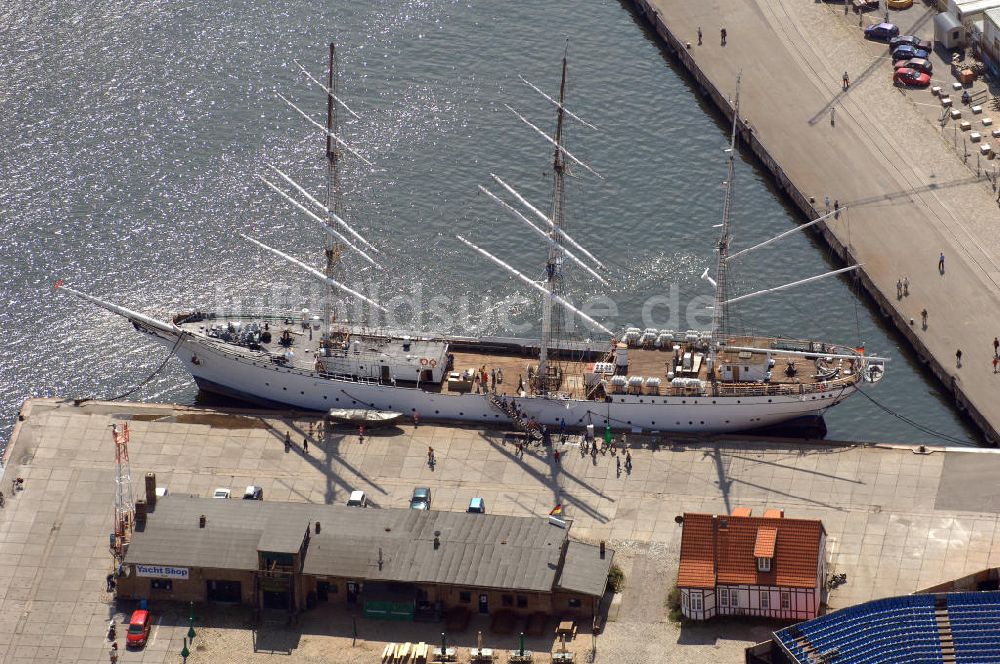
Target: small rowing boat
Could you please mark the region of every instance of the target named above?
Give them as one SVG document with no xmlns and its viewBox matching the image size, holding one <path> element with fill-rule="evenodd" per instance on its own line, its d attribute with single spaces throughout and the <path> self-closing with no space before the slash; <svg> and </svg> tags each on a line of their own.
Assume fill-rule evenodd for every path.
<svg viewBox="0 0 1000 664">
<path fill-rule="evenodd" d="M 328 413 L 329 420 L 339 423 L 361 425 L 373 427 L 393 424 L 402 418 L 403 414 L 399 412 L 391 411 L 368 409 L 330 409 Z"/>
</svg>

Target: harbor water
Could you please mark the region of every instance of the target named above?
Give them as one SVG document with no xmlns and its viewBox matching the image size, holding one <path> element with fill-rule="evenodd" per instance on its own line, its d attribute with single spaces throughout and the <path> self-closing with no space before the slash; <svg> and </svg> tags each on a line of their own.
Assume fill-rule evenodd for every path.
<svg viewBox="0 0 1000 664">
<path fill-rule="evenodd" d="M 280 92 L 320 123 L 325 119 L 325 95 L 298 70 L 296 59 L 316 77 L 324 77 L 328 43 L 337 43 L 341 95 L 358 117 L 340 111 L 340 134 L 375 167 L 346 155 L 342 166 L 348 219 L 379 248 L 380 271 L 346 255 L 342 277 L 392 309 L 378 324 L 458 333 L 538 335 L 540 304 L 521 284 L 456 241 L 456 232 L 537 279 L 546 253 L 533 232 L 478 192 L 479 184 L 501 194 L 494 172 L 544 210 L 550 208 L 552 147 L 506 108 L 508 104 L 548 133 L 554 127 L 554 107 L 520 80 L 519 75 L 557 96 L 561 57 L 568 52 L 567 106 L 598 129 L 570 121 L 565 135 L 567 149 L 602 176 L 575 165 L 567 184 L 566 229 L 606 265 L 607 288 L 567 264 L 566 295 L 614 329 L 629 325 L 682 329 L 708 326 L 712 286 L 700 277 L 713 263 L 722 206 L 728 129 L 625 3 L 615 1 L 498 3 L 485 0 L 381 0 L 365 3 L 152 0 L 33 3 L 16 0 L 0 10 L 8 44 L 0 55 L 0 97 L 6 118 L 0 127 L 0 324 L 6 348 L 0 368 L 0 438 L 6 439 L 24 397 L 50 395 L 192 403 L 199 398 L 193 382 L 174 359 L 145 383 L 168 355 L 121 319 L 53 290 L 56 278 L 98 296 L 156 316 L 194 309 L 293 311 L 322 309 L 322 290 L 301 273 L 239 237 L 246 233 L 320 268 L 323 236 L 318 227 L 267 189 L 257 176 L 275 178 L 272 163 L 320 197 L 326 186 L 321 134 L 275 95 Z M 837 278 L 745 302 L 734 314 L 733 329 L 842 342 L 891 359 L 885 379 L 826 414 L 828 438 L 972 445 L 981 439 L 848 278 Z M 771 287 L 838 267 L 825 247 L 801 233 L 737 261 L 732 294 Z M 737 163 L 733 215 L 736 251 L 802 222 L 750 160 Z M 578 338 L 594 334 L 579 325 L 563 333 Z"/>
</svg>

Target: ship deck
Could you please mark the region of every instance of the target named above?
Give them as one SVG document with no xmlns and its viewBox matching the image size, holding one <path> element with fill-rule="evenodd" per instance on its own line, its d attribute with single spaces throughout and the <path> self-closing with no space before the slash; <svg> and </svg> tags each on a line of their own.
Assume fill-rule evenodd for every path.
<svg viewBox="0 0 1000 664">
<path fill-rule="evenodd" d="M 765 354 L 728 351 L 721 354 L 713 375 L 709 376 L 707 354 L 685 345 L 679 353 L 692 352 L 693 365 L 688 372 L 676 369 L 674 351 L 657 348 L 629 347 L 627 377 L 660 378 L 660 384 L 622 387 L 615 393 L 657 396 L 689 395 L 701 388 L 673 386 L 666 375 L 673 370 L 675 377 L 697 379 L 706 383 L 711 394 L 724 395 L 729 394 L 804 393 L 847 386 L 860 378 L 851 359 L 834 359 L 825 365 L 831 370 L 840 368 L 836 376 L 820 376 L 814 359 L 772 349 L 770 356 L 774 363 L 769 380 L 726 380 L 720 373 L 721 365 L 759 365 Z M 530 368 L 537 366 L 538 357 L 531 353 L 502 352 L 490 347 L 479 350 L 467 341 L 449 350 L 454 360 L 448 372 L 461 374 L 484 368 L 488 377 L 497 369 L 502 373 L 502 381 L 496 384 L 495 391 L 502 395 L 519 396 L 518 387 L 526 388 Z M 275 340 L 261 346 L 262 351 L 273 356 L 281 356 L 292 350 L 290 365 L 305 371 L 313 371 L 320 337 L 298 323 L 286 324 L 279 321 L 270 327 Z M 588 386 L 585 376 L 594 361 L 613 362 L 613 354 L 610 349 L 603 358 L 592 356 L 587 360 L 558 357 L 550 358 L 550 366 L 559 366 L 563 377 L 558 387 L 549 389 L 575 399 L 604 399 L 606 395 L 601 387 Z M 441 383 L 421 383 L 422 389 L 444 393 L 466 393 L 480 389 L 479 385 L 470 381 L 448 382 L 447 375 Z M 730 346 L 766 348 L 776 340 L 768 338 L 741 337 L 730 339 Z M 818 358 L 830 353 L 851 352 L 848 348 L 828 346 L 806 345 Z M 193 332 L 205 333 L 206 321 L 183 322 L 180 328 Z M 293 343 L 290 349 L 278 343 L 280 331 L 291 330 Z M 791 363 L 797 369 L 791 376 L 785 371 Z M 245 321 L 262 319 L 240 318 Z M 809 342 L 794 342 L 801 345 Z"/>
</svg>

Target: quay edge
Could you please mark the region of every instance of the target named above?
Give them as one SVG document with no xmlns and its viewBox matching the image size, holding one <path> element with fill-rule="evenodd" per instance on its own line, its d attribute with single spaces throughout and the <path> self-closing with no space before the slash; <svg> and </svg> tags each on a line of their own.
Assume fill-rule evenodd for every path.
<svg viewBox="0 0 1000 664">
<path fill-rule="evenodd" d="M 1000 440 L 1000 433 L 965 393 L 960 379 L 950 374 L 916 334 L 909 321 L 893 306 L 889 297 L 878 289 L 865 268 L 862 267 L 854 272 L 859 282 L 878 307 L 883 316 L 889 318 L 920 359 L 953 396 L 956 407 L 977 425 L 989 445 L 996 446 Z M 731 122 L 733 109 L 729 99 L 699 66 L 685 47 L 685 42 L 671 32 L 659 10 L 648 0 L 628 0 L 637 13 L 644 18 L 660 39 L 674 61 L 682 65 L 703 93 Z M 807 218 L 812 219 L 821 216 L 819 212 L 770 153 L 751 126 L 739 125 L 739 138 L 772 177 L 774 183 Z M 842 242 L 827 226 L 824 221 L 816 225 L 817 233 L 845 264 L 858 262 L 850 247 Z"/>
</svg>

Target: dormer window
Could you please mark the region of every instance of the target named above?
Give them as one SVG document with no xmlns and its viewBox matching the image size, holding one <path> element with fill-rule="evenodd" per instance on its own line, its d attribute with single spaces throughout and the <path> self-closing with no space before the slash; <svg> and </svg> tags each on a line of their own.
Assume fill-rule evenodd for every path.
<svg viewBox="0 0 1000 664">
<path fill-rule="evenodd" d="M 772 560 L 775 554 L 777 534 L 777 529 L 772 527 L 759 527 L 757 532 L 753 555 L 756 559 L 758 572 L 770 572 L 772 567 Z"/>
</svg>

